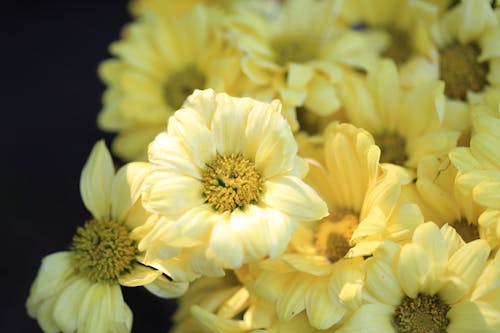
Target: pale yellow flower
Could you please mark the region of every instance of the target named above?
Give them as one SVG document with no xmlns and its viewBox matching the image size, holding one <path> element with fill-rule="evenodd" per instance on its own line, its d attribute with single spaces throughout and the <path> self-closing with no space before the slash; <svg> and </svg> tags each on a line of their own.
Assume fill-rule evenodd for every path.
<svg viewBox="0 0 500 333">
<path fill-rule="evenodd" d="M 167 239 L 165 246 L 169 247 L 170 239 L 190 239 L 193 245 L 205 246 L 207 258 L 224 268 L 236 268 L 246 262 L 268 256 L 275 257 L 283 252 L 289 241 L 298 221 L 312 221 L 327 215 L 327 207 L 316 192 L 301 180 L 307 169 L 305 162 L 296 155 L 297 147 L 288 123 L 280 114 L 281 106 L 278 101 L 268 104 L 248 98 L 231 97 L 224 93 L 216 94 L 212 89 L 202 91 L 198 90 L 190 96 L 184 106 L 170 118 L 167 131 L 158 135 L 149 147 L 149 160 L 152 165 L 152 170 L 144 182 L 142 199 L 145 209 L 163 216 L 165 223 L 160 221 L 149 238 L 161 241 Z"/>
<path fill-rule="evenodd" d="M 346 77 L 342 85 L 342 94 L 347 121 L 359 127 L 366 129 L 374 136 L 376 144 L 381 148 L 381 162 L 388 162 L 411 168 L 416 168 L 420 160 L 427 155 L 437 156 L 448 153 L 451 148 L 455 147 L 460 132 L 451 128 L 446 121 L 445 116 L 450 117 L 445 109 L 445 98 L 443 94 L 444 84 L 439 81 L 423 83 L 416 87 L 408 88 L 402 87 L 400 76 L 395 65 L 392 60 L 384 60 L 365 77 L 352 75 Z"/>
<path fill-rule="evenodd" d="M 129 230 L 141 224 L 148 214 L 140 208 L 140 187 L 148 169 L 145 163 L 130 163 L 123 167 L 115 174 L 112 159 L 103 141 L 99 141 L 94 147 L 81 175 L 80 188 L 84 204 L 92 214 L 93 218 L 77 230 L 73 240 L 71 251 L 58 252 L 44 258 L 38 274 L 32 286 L 26 305 L 30 316 L 37 319 L 44 332 L 131 332 L 132 313 L 124 301 L 120 286 L 144 286 L 157 295 L 165 297 L 176 297 L 186 290 L 187 284 L 170 282 L 158 271 L 140 264 L 140 255 L 133 240 L 129 236 Z"/>
<path fill-rule="evenodd" d="M 235 94 L 242 75 L 239 66 L 239 53 L 226 41 L 220 28 L 223 15 L 218 11 L 198 4 L 189 10 L 185 15 L 173 17 L 164 17 L 151 11 L 126 27 L 123 39 L 111 44 L 110 52 L 116 57 L 105 61 L 99 66 L 99 74 L 107 86 L 103 99 L 103 108 L 98 117 L 98 126 L 104 130 L 119 133 L 113 144 L 113 151 L 122 158 L 128 160 L 146 160 L 147 145 L 154 139 L 155 135 L 164 130 L 169 116 L 181 107 L 186 97 L 196 89 L 210 88 Z"/>
<path fill-rule="evenodd" d="M 298 0 L 285 2 L 277 15 L 270 17 L 254 11 L 246 10 L 238 11 L 232 16 L 228 25 L 228 32 L 234 41 L 245 53 L 241 61 L 242 69 L 250 81 L 244 92 L 248 96 L 267 101 L 277 98 L 283 102 L 284 115 L 294 131 L 300 127 L 297 118 L 303 115 L 295 113 L 297 107 L 301 109 L 297 113 L 309 113 L 319 117 L 329 117 L 341 107 L 341 101 L 338 95 L 338 85 L 341 81 L 344 71 L 370 62 L 375 57 L 375 50 L 370 50 L 359 33 L 337 24 L 336 17 L 339 1 Z"/>
<path fill-rule="evenodd" d="M 481 238 L 486 238 L 493 248 L 498 248 L 500 244 L 500 198 L 499 194 L 500 182 L 500 152 L 498 148 L 500 144 L 500 105 L 498 97 L 493 100 L 495 104 L 478 104 L 473 107 L 471 116 L 472 122 L 472 132 L 469 147 L 459 147 L 452 150 L 449 155 L 452 162 L 459 171 L 456 180 L 456 191 L 461 200 L 466 203 L 465 216 L 470 223 L 479 224 L 479 231 Z"/>
<path fill-rule="evenodd" d="M 500 52 L 498 48 L 498 40 L 500 40 L 500 32 L 499 19 L 491 7 L 490 0 L 463 0 L 457 5 L 445 12 L 435 26 L 433 31 L 434 39 L 439 48 L 439 79 L 445 82 L 445 93 L 447 97 L 460 103 L 469 102 L 474 103 L 477 99 L 481 99 L 485 91 L 489 89 L 499 89 L 500 79 Z"/>
<path fill-rule="evenodd" d="M 431 34 L 431 27 L 438 17 L 438 8 L 420 0 L 383 0 L 379 1 L 361 0 L 344 1 L 339 15 L 341 20 L 355 29 L 369 36 L 370 47 L 378 50 L 381 57 L 393 59 L 397 65 L 401 75 L 402 84 L 406 86 L 418 85 L 423 80 L 427 79 L 435 70 L 434 64 L 437 58 L 437 49 Z"/>
<path fill-rule="evenodd" d="M 467 243 L 480 238 L 487 240 L 491 248 L 496 249 L 500 244 L 500 233 L 498 229 L 500 214 L 497 196 L 500 176 L 496 171 L 460 173 L 446 156 L 440 157 L 426 157 L 419 163 L 416 182 L 405 186 L 403 193 L 407 201 L 417 203 L 421 209 L 426 219 L 434 221 L 439 225 L 447 224 L 455 229 Z"/>
<path fill-rule="evenodd" d="M 352 125 L 333 123 L 325 131 L 323 140 L 316 138 L 300 138 L 300 154 L 310 159 L 310 170 L 305 180 L 327 201 L 330 215 L 316 223 L 300 226 L 295 233 L 289 248 L 282 256 L 256 263 L 258 272 L 254 292 L 274 303 L 279 320 L 285 323 L 304 312 L 311 326 L 317 329 L 331 329 L 361 304 L 361 292 L 365 277 L 363 255 L 369 255 L 385 238 L 403 242 L 410 239 L 415 226 L 423 222 L 421 214 L 416 205 L 398 205 L 400 187 L 410 179 L 402 169 L 383 170 L 378 161 L 380 152 L 369 133 Z"/>
<path fill-rule="evenodd" d="M 402 245 L 387 241 L 366 262 L 366 275 L 364 303 L 337 332 L 343 333 L 352 332 L 451 332 L 498 332 L 500 328 L 500 309 L 498 301 L 500 274 L 500 255 L 488 261 L 490 249 L 484 240 L 478 240 L 465 244 L 452 228 L 445 226 L 440 229 L 431 221 L 420 226 L 416 229 L 411 243 Z"/>
</svg>

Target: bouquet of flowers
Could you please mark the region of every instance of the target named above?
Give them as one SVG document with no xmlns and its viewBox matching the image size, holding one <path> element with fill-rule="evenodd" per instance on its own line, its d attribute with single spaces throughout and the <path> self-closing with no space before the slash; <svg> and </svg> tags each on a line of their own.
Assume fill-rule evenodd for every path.
<svg viewBox="0 0 500 333">
<path fill-rule="evenodd" d="M 143 286 L 156 296 L 178 299 L 172 332 L 500 332 L 500 46 L 500 8 L 494 0 L 287 0 L 283 1 L 263 0 L 133 0 L 129 5 L 134 21 L 123 28 L 121 39 L 109 46 L 113 57 L 99 65 L 99 75 L 107 86 L 97 121 L 100 128 L 117 134 L 110 150 L 124 162 L 117 169 L 103 140 L 96 143 L 81 173 L 80 192 L 90 218 L 76 229 L 70 249 L 44 257 L 26 304 L 29 315 L 37 320 L 43 332 L 131 332 L 132 315 L 120 288 Z"/>
</svg>

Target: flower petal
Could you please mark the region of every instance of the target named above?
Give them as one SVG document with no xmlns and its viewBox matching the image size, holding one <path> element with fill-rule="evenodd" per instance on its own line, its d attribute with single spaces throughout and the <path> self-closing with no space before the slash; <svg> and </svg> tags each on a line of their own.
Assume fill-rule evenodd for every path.
<svg viewBox="0 0 500 333">
<path fill-rule="evenodd" d="M 103 139 L 95 144 L 86 163 L 83 168 L 80 180 L 80 190 L 83 202 L 92 215 L 99 220 L 104 220 L 110 217 L 110 204 L 112 185 L 114 174 L 114 168 L 112 159 Z"/>
<path fill-rule="evenodd" d="M 176 298 L 181 296 L 187 291 L 189 284 L 188 282 L 178 282 L 170 281 L 163 276 L 156 279 L 151 283 L 144 286 L 148 291 L 159 297 L 166 298 Z"/>
<path fill-rule="evenodd" d="M 95 283 L 89 289 L 85 296 L 80 300 L 80 310 L 78 316 L 77 332 L 82 333 L 105 332 L 116 332 L 125 333 L 130 332 L 132 324 L 132 313 L 124 301 L 119 284 L 112 285 L 101 283 Z"/>
<path fill-rule="evenodd" d="M 234 236 L 228 223 L 230 221 L 221 219 L 214 227 L 211 234 L 209 244 L 206 253 L 207 258 L 214 261 L 220 266 L 226 268 L 238 268 L 242 265 L 244 258 L 243 248 L 239 241 Z"/>
<path fill-rule="evenodd" d="M 129 163 L 119 169 L 115 176 L 112 184 L 111 201 L 111 217 L 119 221 L 123 221 L 128 211 L 140 197 L 141 193 L 140 189 L 145 178 L 150 170 L 150 166 L 148 163 L 138 162 L 132 162 L 134 163 Z"/>
<path fill-rule="evenodd" d="M 287 177 L 281 177 L 271 180 L 265 182 L 265 192 L 262 199 L 262 202 L 288 215 L 292 218 L 304 221 L 317 220 L 328 215 L 328 210 L 326 204 L 317 194 L 314 190 L 299 179 L 295 177 L 285 176 Z"/>
<path fill-rule="evenodd" d="M 140 264 L 135 264 L 131 271 L 119 277 L 118 281 L 119 281 L 120 285 L 129 287 L 133 287 L 142 286 L 148 284 L 152 282 L 163 274 L 159 271 L 154 269 Z"/>
<path fill-rule="evenodd" d="M 350 319 L 339 329 L 335 332 L 344 333 L 376 332 L 393 333 L 397 333 L 391 323 L 394 315 L 394 308 L 390 306 L 377 303 L 375 304 L 366 304 L 356 311 Z"/>
<path fill-rule="evenodd" d="M 143 187 L 143 204 L 145 209 L 157 213 L 170 217 L 176 217 L 185 212 L 190 208 L 202 205 L 204 201 L 202 194 L 202 185 L 200 181 L 191 177 L 184 176 L 160 170 L 153 170 L 145 179 Z"/>
<path fill-rule="evenodd" d="M 330 327 L 341 319 L 347 311 L 345 308 L 339 306 L 330 298 L 330 294 L 328 291 L 328 285 L 327 281 L 316 281 L 309 289 L 306 295 L 306 309 L 307 315 L 312 326 L 319 329 L 326 329 Z"/>
<path fill-rule="evenodd" d="M 181 138 L 162 132 L 156 136 L 156 137 L 150 144 L 148 150 L 148 158 L 150 163 L 164 167 L 166 170 L 199 179 L 201 177 L 198 169 L 191 158 Z"/>
</svg>

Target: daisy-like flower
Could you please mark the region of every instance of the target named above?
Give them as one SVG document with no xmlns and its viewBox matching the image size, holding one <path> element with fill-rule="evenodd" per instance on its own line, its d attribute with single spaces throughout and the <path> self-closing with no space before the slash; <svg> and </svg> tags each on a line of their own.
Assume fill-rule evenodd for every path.
<svg viewBox="0 0 500 333">
<path fill-rule="evenodd" d="M 401 246 L 387 240 L 383 246 L 379 247 L 372 257 L 366 260 L 366 275 L 364 303 L 337 332 L 443 332 L 456 333 L 469 332 L 498 332 L 500 328 L 500 309 L 498 301 L 500 274 L 500 255 L 488 261 L 490 250 L 485 240 L 478 240 L 465 244 L 458 234 L 451 228 L 444 226 L 440 229 L 436 224 L 429 222 L 418 227 L 414 232 L 412 242 Z"/>
<path fill-rule="evenodd" d="M 338 95 L 338 85 L 341 81 L 344 70 L 363 64 L 370 63 L 369 59 L 374 59 L 375 51 L 368 48 L 361 34 L 346 27 L 339 26 L 335 20 L 339 5 L 338 1 L 293 0 L 285 2 L 277 15 L 270 17 L 245 9 L 236 13 L 231 17 L 228 30 L 234 41 L 246 53 L 241 62 L 243 71 L 249 79 L 249 86 L 243 89 L 245 94 L 254 98 L 267 101 L 277 98 L 283 102 L 284 115 L 294 131 L 300 127 L 297 119 L 309 113 L 319 117 L 329 117 L 341 107 L 341 101 Z"/>
<path fill-rule="evenodd" d="M 160 131 L 164 130 L 166 121 L 171 114 L 182 106 L 183 101 L 195 90 L 207 87 L 235 94 L 240 77 L 239 57 L 237 49 L 232 49 L 220 30 L 220 23 L 223 17 L 221 12 L 210 7 L 199 5 L 193 7 L 182 16 L 166 17 L 154 12 L 149 12 L 141 17 L 135 22 L 126 27 L 123 39 L 110 45 L 110 52 L 117 57 L 104 61 L 99 68 L 100 76 L 107 86 L 103 99 L 103 108 L 98 117 L 98 126 L 106 131 L 119 132 L 113 144 L 113 151 L 122 158 L 128 160 L 146 160 L 147 146 Z"/>
<path fill-rule="evenodd" d="M 186 290 L 188 284 L 170 282 L 158 271 L 141 264 L 140 256 L 135 243 L 129 236 L 131 229 L 141 224 L 148 214 L 140 207 L 140 187 L 147 170 L 145 163 L 129 163 L 115 174 L 113 163 L 103 141 L 99 141 L 95 146 L 82 172 L 80 187 L 82 198 L 85 205 L 94 217 L 76 230 L 70 251 L 58 252 L 45 257 L 30 292 L 26 305 L 30 316 L 37 319 L 40 326 L 44 332 L 131 332 L 132 313 L 124 301 L 120 286 L 144 286 L 157 295 L 168 297 L 177 297 Z"/>
<path fill-rule="evenodd" d="M 402 84 L 407 85 L 416 85 L 433 74 L 426 73 L 435 71 L 433 64 L 437 58 L 437 49 L 432 39 L 431 30 L 432 25 L 437 19 L 437 8 L 420 0 L 415 1 L 407 0 L 385 0 L 381 1 L 353 0 L 344 2 L 339 15 L 340 19 L 344 21 L 354 29 L 368 35 L 379 36 L 378 38 L 368 38 L 372 43 L 371 48 L 379 50 L 381 58 L 391 58 L 396 63 L 402 76 Z M 380 43 L 380 37 L 384 42 Z"/>
<path fill-rule="evenodd" d="M 500 40 L 500 32 L 499 19 L 488 0 L 464 0 L 443 14 L 435 28 L 433 34 L 439 49 L 439 79 L 445 82 L 445 93 L 448 98 L 458 102 L 474 102 L 478 99 L 489 89 L 499 89 L 500 79 L 500 53 L 498 49 L 498 40 Z"/>
<path fill-rule="evenodd" d="M 374 137 L 376 144 L 381 148 L 381 161 L 392 163 L 410 168 L 416 168 L 419 161 L 426 155 L 438 155 L 446 154 L 451 148 L 455 147 L 460 131 L 451 129 L 446 120 L 452 117 L 445 108 L 445 99 L 443 93 L 444 86 L 442 82 L 438 81 L 423 83 L 417 87 L 405 88 L 401 86 L 400 76 L 395 65 L 392 60 L 384 60 L 375 68 L 369 72 L 367 78 L 353 75 L 346 77 L 342 86 L 342 94 L 347 121 L 370 132 Z"/>
<path fill-rule="evenodd" d="M 301 156 L 313 158 L 306 181 L 311 184 L 326 201 L 329 209 L 329 216 L 312 224 L 301 225 L 294 235 L 290 246 L 282 256 L 256 263 L 258 272 L 254 291 L 260 296 L 276 304 L 276 312 L 280 321 L 287 322 L 304 311 L 311 326 L 317 329 L 332 328 L 361 303 L 361 290 L 365 276 L 363 255 L 369 255 L 385 238 L 400 241 L 409 240 L 416 225 L 423 222 L 420 212 L 415 205 L 397 205 L 401 186 L 410 179 L 401 168 L 384 171 L 379 164 L 379 150 L 368 132 L 350 125 L 333 123 L 325 131 L 324 144 L 315 138 L 299 140 Z"/>
<path fill-rule="evenodd" d="M 143 185 L 143 204 L 146 210 L 156 213 L 164 217 L 165 222 L 157 226 L 149 236 L 153 239 L 172 238 L 191 239 L 194 244 L 206 246 L 206 257 L 224 268 L 238 268 L 245 262 L 268 256 L 275 257 L 283 252 L 289 241 L 298 221 L 312 221 L 328 215 L 326 205 L 316 192 L 301 180 L 307 169 L 307 164 L 297 156 L 297 146 L 289 126 L 280 113 L 281 104 L 277 101 L 267 104 L 248 98 L 231 97 L 224 93 L 216 94 L 212 89 L 202 91 L 198 90 L 189 97 L 183 107 L 170 118 L 167 131 L 158 135 L 149 147 L 149 158 L 152 168 Z M 173 227 L 168 227 L 170 221 L 174 221 Z"/>
<path fill-rule="evenodd" d="M 456 191 L 461 200 L 466 203 L 465 215 L 469 223 L 478 224 L 481 237 L 487 239 L 493 248 L 498 248 L 500 244 L 500 199 L 499 195 L 500 181 L 500 153 L 498 149 L 500 142 L 500 103 L 498 96 L 491 101 L 493 105 L 484 103 L 472 107 L 472 132 L 469 147 L 459 147 L 452 150 L 449 155 L 452 162 L 459 171 L 456 180 Z"/>
</svg>

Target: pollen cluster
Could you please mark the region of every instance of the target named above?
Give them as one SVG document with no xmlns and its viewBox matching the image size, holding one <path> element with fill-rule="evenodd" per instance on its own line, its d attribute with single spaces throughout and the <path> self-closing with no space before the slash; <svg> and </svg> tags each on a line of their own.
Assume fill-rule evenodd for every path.
<svg viewBox="0 0 500 333">
<path fill-rule="evenodd" d="M 393 322 L 394 326 L 399 333 L 425 333 L 429 332 L 440 333 L 446 333 L 446 329 L 450 321 L 445 317 L 450 308 L 447 304 L 443 303 L 437 295 L 428 295 L 420 294 L 415 298 L 405 297 L 395 311 L 395 316 Z"/>
<path fill-rule="evenodd" d="M 131 269 L 137 252 L 134 241 L 130 239 L 128 230 L 123 224 L 112 220 L 105 221 L 89 220 L 83 227 L 79 227 L 73 238 L 72 250 L 75 254 L 77 263 L 76 266 L 78 271 L 86 276 L 91 280 L 95 282 L 111 282 L 116 281 L 120 274 Z"/>
<path fill-rule="evenodd" d="M 204 186 L 203 194 L 206 198 L 206 202 L 212 206 L 218 212 L 232 211 L 238 208 L 242 208 L 247 205 L 257 203 L 263 190 L 263 181 L 260 174 L 256 169 L 254 162 L 246 158 L 241 154 L 230 153 L 232 154 L 222 155 L 218 154 L 215 160 L 207 164 L 202 174 L 202 182 Z"/>
<path fill-rule="evenodd" d="M 465 100 L 467 91 L 470 90 L 476 92 L 482 91 L 487 82 L 487 77 L 489 70 L 489 64 L 486 62 L 479 63 L 477 59 L 480 53 L 480 48 L 475 44 L 470 44 L 462 45 L 457 43 L 446 48 L 441 52 L 440 63 L 440 77 L 445 83 L 445 94 L 451 98 Z"/>
</svg>

